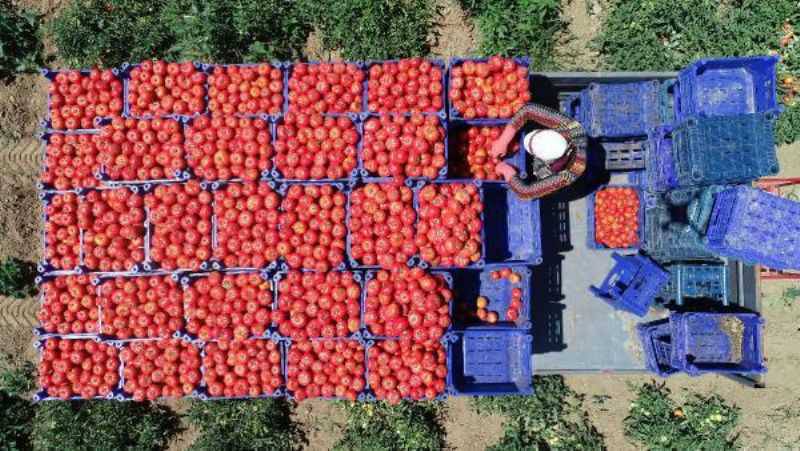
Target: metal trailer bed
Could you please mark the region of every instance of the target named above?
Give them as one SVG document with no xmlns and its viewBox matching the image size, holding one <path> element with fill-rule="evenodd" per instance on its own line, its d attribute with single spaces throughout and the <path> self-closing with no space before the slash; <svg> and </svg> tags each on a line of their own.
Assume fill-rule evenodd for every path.
<svg viewBox="0 0 800 451">
<path fill-rule="evenodd" d="M 533 368 L 534 374 L 617 373 L 646 373 L 635 324 L 665 317 L 669 313 L 664 309 L 652 309 L 646 318 L 641 319 L 625 312 L 616 311 L 593 297 L 588 290 L 590 284 L 601 282 L 613 265 L 609 250 L 596 250 L 587 248 L 587 195 L 603 183 L 626 183 L 626 174 L 617 173 L 604 180 L 592 180 L 591 174 L 582 186 L 572 187 L 566 192 L 560 192 L 541 201 L 544 262 L 533 270 L 532 310 L 534 342 Z M 561 99 L 582 89 L 592 82 L 623 82 L 675 78 L 675 72 L 638 72 L 570 73 L 553 72 L 532 74 L 533 101 L 557 108 Z M 729 302 L 755 312 L 761 312 L 758 268 L 731 261 L 728 284 Z M 764 376 L 742 374 L 728 376 L 748 386 L 765 387 Z M 577 279 L 585 282 L 578 284 L 571 282 Z"/>
</svg>

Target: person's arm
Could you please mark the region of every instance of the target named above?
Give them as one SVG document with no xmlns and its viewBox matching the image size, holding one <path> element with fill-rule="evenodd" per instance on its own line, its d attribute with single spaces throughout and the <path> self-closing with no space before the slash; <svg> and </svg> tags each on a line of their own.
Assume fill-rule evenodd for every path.
<svg viewBox="0 0 800 451">
<path fill-rule="evenodd" d="M 573 119 L 545 106 L 534 104 L 526 104 L 512 117 L 511 121 L 507 124 L 502 133 L 494 142 L 491 149 L 491 155 L 500 158 L 507 152 L 508 146 L 517 134 L 527 123 L 532 121 L 546 128 L 555 130 L 560 133 L 568 140 L 574 139 L 583 135 L 582 125 Z"/>
</svg>

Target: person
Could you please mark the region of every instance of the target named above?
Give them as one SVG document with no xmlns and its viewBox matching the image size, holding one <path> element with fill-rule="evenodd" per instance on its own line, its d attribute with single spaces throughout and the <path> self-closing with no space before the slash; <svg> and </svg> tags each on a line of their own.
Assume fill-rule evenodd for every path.
<svg viewBox="0 0 800 451">
<path fill-rule="evenodd" d="M 525 104 L 514 116 L 490 149 L 490 155 L 499 159 L 507 153 L 509 144 L 526 124 L 532 121 L 545 128 L 535 130 L 525 136 L 523 143 L 524 150 L 533 158 L 533 173 L 535 180 L 527 182 L 519 177 L 517 168 L 501 160 L 494 169 L 508 183 L 510 188 L 522 199 L 537 199 L 548 195 L 574 183 L 586 170 L 586 155 L 587 139 L 584 129 L 578 121 L 545 106 L 534 104 Z"/>
</svg>

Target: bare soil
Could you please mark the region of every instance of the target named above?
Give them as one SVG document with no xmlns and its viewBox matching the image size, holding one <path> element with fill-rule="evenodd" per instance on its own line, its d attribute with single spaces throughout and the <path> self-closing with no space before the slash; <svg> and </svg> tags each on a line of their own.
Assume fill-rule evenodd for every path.
<svg viewBox="0 0 800 451">
<path fill-rule="evenodd" d="M 471 55 L 475 53 L 478 47 L 476 32 L 470 19 L 458 4 L 456 0 L 434 0 L 442 15 L 439 25 L 433 32 L 434 36 L 431 52 L 436 57 L 446 58 Z"/>
<path fill-rule="evenodd" d="M 568 24 L 567 30 L 559 38 L 556 54 L 556 63 L 563 71 L 597 71 L 601 66 L 601 59 L 598 52 L 591 47 L 591 42 L 600 30 L 606 8 L 601 0 L 562 0 L 562 17 Z"/>
<path fill-rule="evenodd" d="M 18 76 L 9 82 L 0 82 L 0 142 L 11 140 L 18 140 L 26 137 L 30 137 L 37 133 L 39 123 L 44 116 L 46 108 L 46 81 L 39 74 L 28 74 Z"/>
</svg>

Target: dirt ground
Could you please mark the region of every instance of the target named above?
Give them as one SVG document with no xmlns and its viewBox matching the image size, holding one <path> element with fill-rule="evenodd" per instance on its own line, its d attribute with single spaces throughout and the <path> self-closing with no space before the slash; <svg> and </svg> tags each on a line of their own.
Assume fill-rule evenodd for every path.
<svg viewBox="0 0 800 451">
<path fill-rule="evenodd" d="M 800 303 L 782 298 L 790 284 L 772 282 L 762 285 L 764 313 L 767 323 L 765 340 L 769 371 L 764 389 L 749 389 L 722 377 L 691 378 L 679 376 L 668 379 L 667 385 L 679 400 L 689 392 L 716 393 L 741 408 L 740 435 L 745 449 L 797 449 L 800 438 L 797 422 L 800 417 L 800 393 L 797 389 L 800 376 Z M 34 137 L 45 108 L 46 87 L 40 76 L 20 76 L 12 84 L 0 85 L 0 258 L 13 257 L 34 262 L 41 257 L 39 207 L 35 185 L 40 163 L 40 146 Z M 578 392 L 586 395 L 585 405 L 594 424 L 605 437 L 608 450 L 639 449 L 624 437 L 622 423 L 634 394 L 633 387 L 651 379 L 647 376 L 602 375 L 567 376 L 567 382 Z M 587 45 L 599 29 L 606 0 L 564 0 L 564 16 L 569 22 L 568 32 L 563 35 L 557 60 L 567 70 L 595 70 L 602 66 L 596 52 Z M 448 445 L 455 450 L 481 450 L 497 441 L 502 434 L 502 417 L 480 417 L 471 409 L 468 399 L 456 398 L 448 401 L 445 423 Z M 35 299 L 20 301 L 0 299 L 0 351 L 34 358 L 30 325 L 35 321 Z M 455 0 L 436 0 L 444 16 L 436 38 L 431 39 L 434 55 L 441 57 L 472 54 L 476 49 L 478 41 L 470 22 Z M 325 401 L 309 401 L 298 406 L 294 416 L 306 431 L 310 450 L 327 450 L 337 441 L 344 419 L 340 409 Z M 779 148 L 783 176 L 800 175 L 800 144 Z M 311 59 L 331 59 L 338 55 L 322 50 L 317 34 L 312 34 L 306 47 L 306 56 Z M 198 432 L 189 427 L 172 442 L 171 450 L 186 449 Z M 48 15 L 63 2 L 59 0 L 27 0 L 21 3 L 37 7 Z M 168 404 L 178 412 L 186 411 L 186 401 L 176 401 Z"/>
</svg>

